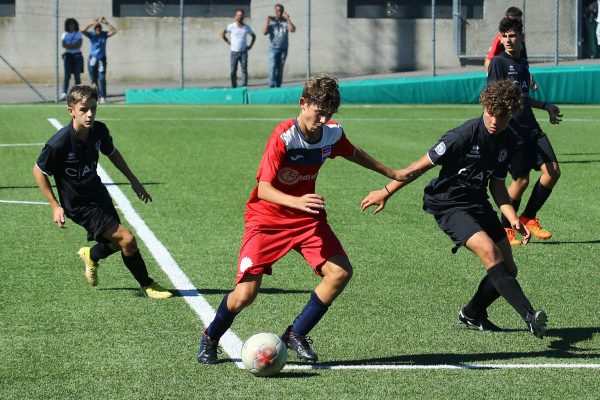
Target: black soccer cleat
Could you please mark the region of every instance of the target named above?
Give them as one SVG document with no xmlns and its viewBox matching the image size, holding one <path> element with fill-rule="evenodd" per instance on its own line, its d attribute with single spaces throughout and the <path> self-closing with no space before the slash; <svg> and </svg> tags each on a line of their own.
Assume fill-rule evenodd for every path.
<svg viewBox="0 0 600 400">
<path fill-rule="evenodd" d="M 198 363 L 203 364 L 214 364 L 218 363 L 218 356 L 217 358 L 218 350 L 218 340 L 211 340 L 206 334 L 206 332 L 203 332 L 200 339 L 199 352 L 198 350 L 197 359 Z"/>
<path fill-rule="evenodd" d="M 528 314 L 525 320 L 530 331 L 538 338 L 542 339 L 547 333 L 547 316 L 544 310 L 540 310 L 533 313 L 528 313 Z"/>
<path fill-rule="evenodd" d="M 490 331 L 497 332 L 502 331 L 502 329 L 490 321 L 487 317 L 487 313 L 486 313 L 474 318 L 467 316 L 464 312 L 464 308 L 462 308 L 458 315 L 458 321 L 466 326 L 471 329 L 482 331 Z"/>
<path fill-rule="evenodd" d="M 318 355 L 311 349 L 310 344 L 312 344 L 312 340 L 307 336 L 303 336 L 295 333 L 291 331 L 292 326 L 288 326 L 288 327 L 284 333 L 281 337 L 282 341 L 286 344 L 288 348 L 294 350 L 299 358 L 303 361 L 316 362 L 318 359 Z"/>
</svg>

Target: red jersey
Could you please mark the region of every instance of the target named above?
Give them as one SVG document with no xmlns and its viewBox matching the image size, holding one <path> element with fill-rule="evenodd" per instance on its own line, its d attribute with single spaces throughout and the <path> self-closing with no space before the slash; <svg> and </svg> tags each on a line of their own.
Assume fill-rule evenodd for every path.
<svg viewBox="0 0 600 400">
<path fill-rule="evenodd" d="M 504 49 L 504 47 L 501 41 L 502 35 L 501 33 L 498 33 L 494 38 L 492 43 L 488 51 L 486 58 L 490 60 L 495 56 L 499 55 Z"/>
<path fill-rule="evenodd" d="M 315 193 L 316 178 L 321 167 L 326 159 L 340 156 L 349 157 L 354 154 L 355 148 L 347 139 L 342 127 L 336 121 L 328 121 L 322 128 L 321 139 L 313 143 L 309 142 L 301 131 L 295 118 L 281 122 L 274 130 L 267 143 L 257 174 L 257 182 L 264 181 L 271 183 L 273 187 L 287 194 L 299 197 L 311 193 Z M 324 210 L 317 214 L 312 214 L 259 199 L 257 194 L 258 190 L 258 185 L 253 191 L 247 203 L 245 215 L 246 225 L 265 227 L 274 226 L 281 227 L 287 225 L 292 227 L 327 219 Z"/>
</svg>

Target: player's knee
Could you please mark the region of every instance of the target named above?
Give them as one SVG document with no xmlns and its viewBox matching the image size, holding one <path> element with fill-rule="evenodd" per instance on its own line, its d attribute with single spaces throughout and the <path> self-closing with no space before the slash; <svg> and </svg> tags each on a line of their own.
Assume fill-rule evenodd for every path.
<svg viewBox="0 0 600 400">
<path fill-rule="evenodd" d="M 478 252 L 479 256 L 485 265 L 496 265 L 504 261 L 499 250 L 494 244 L 490 244 L 482 247 Z"/>
<path fill-rule="evenodd" d="M 523 178 L 519 178 L 514 181 L 517 186 L 518 186 L 520 191 L 524 191 L 529 185 L 529 177 L 521 177 Z"/>
<path fill-rule="evenodd" d="M 123 252 L 127 254 L 135 253 L 138 250 L 136 238 L 129 230 L 125 229 L 122 234 L 120 239 L 119 244 Z"/>
<path fill-rule="evenodd" d="M 336 283 L 345 285 L 352 279 L 353 273 L 353 267 L 349 264 L 342 266 L 338 266 L 332 269 L 329 274 L 333 281 L 337 282 Z"/>
<path fill-rule="evenodd" d="M 258 292 L 248 291 L 242 291 L 244 292 L 233 293 L 229 295 L 228 304 L 228 309 L 233 312 L 239 312 L 250 305 L 254 302 L 257 296 Z"/>
</svg>

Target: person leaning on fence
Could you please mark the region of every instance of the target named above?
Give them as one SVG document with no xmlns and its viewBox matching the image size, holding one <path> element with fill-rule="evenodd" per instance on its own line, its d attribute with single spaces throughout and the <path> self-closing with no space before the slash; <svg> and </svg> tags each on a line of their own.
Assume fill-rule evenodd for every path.
<svg viewBox="0 0 600 400">
<path fill-rule="evenodd" d="M 220 33 L 221 38 L 227 43 L 230 44 L 231 50 L 230 62 L 231 68 L 231 84 L 233 88 L 237 88 L 237 66 L 240 62 L 242 73 L 242 86 L 247 86 L 248 78 L 247 68 L 248 56 L 248 52 L 252 47 L 256 39 L 256 35 L 252 30 L 250 26 L 244 23 L 244 10 L 237 8 L 235 15 L 235 22 L 228 24 Z M 248 45 L 246 41 L 246 36 L 251 36 L 251 43 Z M 230 38 L 226 37 L 229 32 Z"/>
<path fill-rule="evenodd" d="M 104 104 L 106 95 L 106 43 L 108 38 L 114 36 L 117 32 L 116 28 L 107 21 L 105 17 L 100 18 L 96 18 L 83 29 L 83 33 L 90 41 L 91 45 L 88 63 L 88 71 L 93 85 L 99 89 L 99 102 Z M 108 32 L 102 29 L 103 24 L 107 26 L 109 30 Z M 93 31 L 89 30 L 93 25 Z"/>
<path fill-rule="evenodd" d="M 282 83 L 284 63 L 287 57 L 288 49 L 288 36 L 289 32 L 295 32 L 296 28 L 292 22 L 288 13 L 284 11 L 284 6 L 280 4 L 275 4 L 275 16 L 267 16 L 265 25 L 263 28 L 263 35 L 269 35 L 270 46 L 269 47 L 269 87 L 280 87 Z"/>
<path fill-rule="evenodd" d="M 83 38 L 81 33 L 79 30 L 79 25 L 77 20 L 73 18 L 66 18 L 64 26 L 64 32 L 61 39 L 62 43 L 62 46 L 66 51 L 62 54 L 64 70 L 64 77 L 63 81 L 62 94 L 58 100 L 62 101 L 66 100 L 67 93 L 69 86 L 70 76 L 73 75 L 76 86 L 81 83 L 80 75 L 83 70 L 83 56 L 81 52 L 81 47 Z"/>
</svg>

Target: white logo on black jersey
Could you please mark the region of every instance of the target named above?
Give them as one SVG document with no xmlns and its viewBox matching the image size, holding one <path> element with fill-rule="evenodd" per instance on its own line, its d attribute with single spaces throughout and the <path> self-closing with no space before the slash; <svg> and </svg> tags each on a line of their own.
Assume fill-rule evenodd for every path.
<svg viewBox="0 0 600 400">
<path fill-rule="evenodd" d="M 480 158 L 481 156 L 479 152 L 479 147 L 476 143 L 475 145 L 473 145 L 471 150 L 466 156 L 466 157 L 471 158 Z"/>
<path fill-rule="evenodd" d="M 434 150 L 437 154 L 441 156 L 442 155 L 446 152 L 446 146 L 444 142 L 440 142 L 435 148 Z"/>
<path fill-rule="evenodd" d="M 501 148 L 498 157 L 498 162 L 502 163 L 503 162 L 507 159 L 508 153 L 506 149 L 505 148 Z"/>
</svg>

